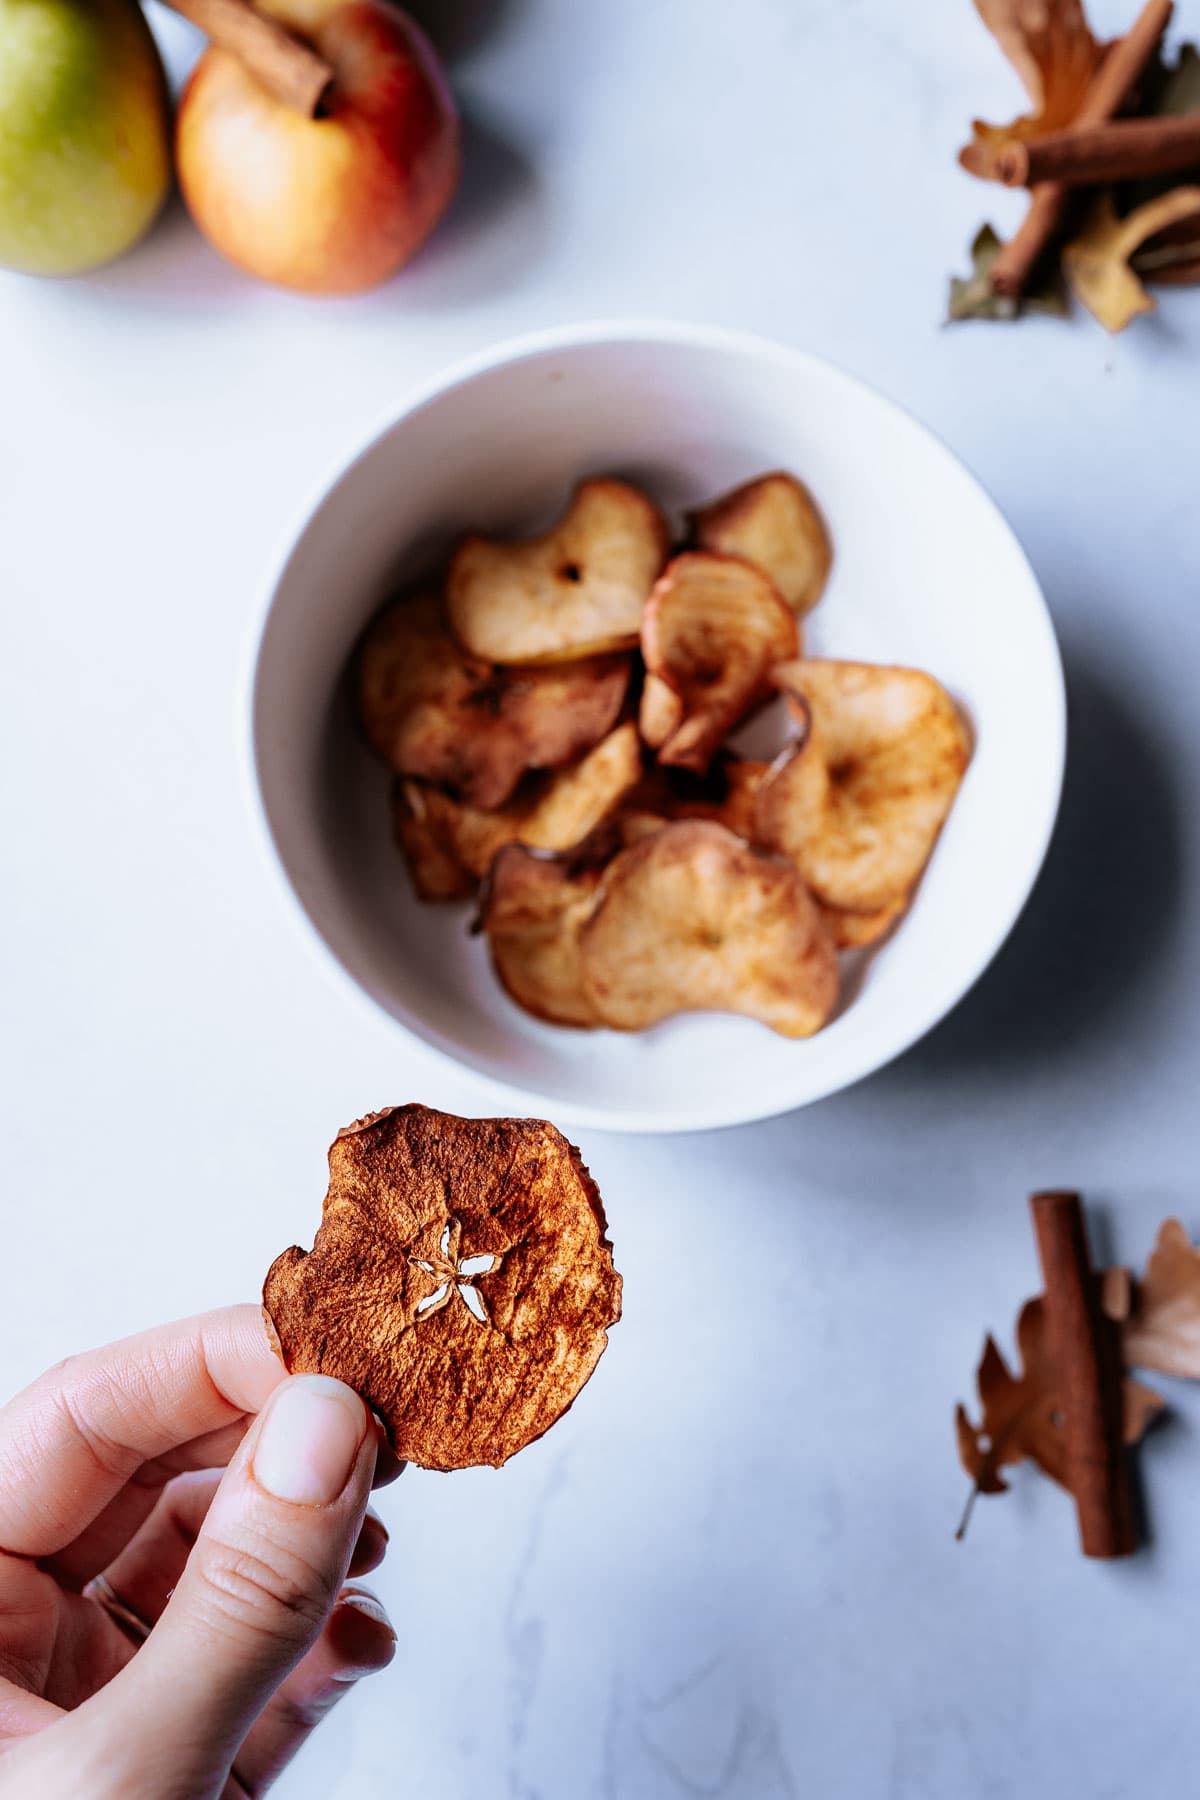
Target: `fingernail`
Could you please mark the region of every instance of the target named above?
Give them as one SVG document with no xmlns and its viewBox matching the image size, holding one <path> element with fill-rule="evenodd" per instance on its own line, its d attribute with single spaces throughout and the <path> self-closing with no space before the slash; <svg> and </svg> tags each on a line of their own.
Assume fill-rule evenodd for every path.
<svg viewBox="0 0 1200 1800">
<path fill-rule="evenodd" d="M 394 1654 L 396 1634 L 384 1608 L 373 1595 L 349 1589 L 341 1594 L 328 1625 L 331 1645 L 341 1664 L 333 1679 L 340 1683 L 351 1683 L 386 1666 Z"/>
<path fill-rule="evenodd" d="M 367 1428 L 368 1417 L 364 1405 L 349 1387 L 329 1377 L 312 1374 L 295 1376 L 276 1390 L 267 1410 L 253 1458 L 253 1474 L 260 1485 L 276 1497 L 292 1503 L 319 1506 L 331 1504 L 341 1494 L 352 1471 Z"/>
</svg>

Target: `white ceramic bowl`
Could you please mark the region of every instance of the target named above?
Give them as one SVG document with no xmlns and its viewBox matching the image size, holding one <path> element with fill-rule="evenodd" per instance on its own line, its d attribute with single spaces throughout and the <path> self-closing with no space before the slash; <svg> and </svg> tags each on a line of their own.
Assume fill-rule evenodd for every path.
<svg viewBox="0 0 1200 1800">
<path fill-rule="evenodd" d="M 264 820 L 285 876 L 317 934 L 344 971 L 406 1029 L 480 1078 L 481 1106 L 542 1112 L 561 1122 L 634 1132 L 700 1129 L 769 1116 L 823 1097 L 879 1068 L 930 1029 L 974 983 L 1014 924 L 1042 862 L 1056 814 L 1064 757 L 1065 711 L 1060 659 L 1044 599 L 1018 543 L 987 495 L 943 445 L 896 407 L 811 355 L 711 328 L 634 323 L 542 333 L 473 359 L 419 394 L 328 490 L 290 552 L 265 613 L 253 684 L 253 749 Z M 347 692 L 346 664 L 361 629 L 393 585 L 431 569 L 463 529 L 518 531 L 548 523 L 581 475 L 613 471 L 644 483 L 669 510 L 697 503 L 754 474 L 783 465 L 809 481 L 831 523 L 836 549 L 833 579 L 807 630 L 812 652 L 916 665 L 935 673 L 966 708 L 976 734 L 975 756 L 911 911 L 891 941 L 869 962 L 837 1019 L 811 1041 L 787 1041 L 746 1018 L 693 1014 L 635 1036 L 546 1027 L 519 1011 L 492 978 L 483 944 L 466 934 L 466 908 L 419 905 L 389 835 L 386 777 L 357 738 Z"/>
</svg>

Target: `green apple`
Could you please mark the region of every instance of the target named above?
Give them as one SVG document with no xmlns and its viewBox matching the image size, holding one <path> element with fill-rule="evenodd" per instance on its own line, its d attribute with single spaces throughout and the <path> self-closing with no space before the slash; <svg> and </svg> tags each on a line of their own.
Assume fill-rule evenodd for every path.
<svg viewBox="0 0 1200 1800">
<path fill-rule="evenodd" d="M 119 255 L 142 236 L 160 209 L 171 183 L 170 126 L 166 80 L 158 52 L 137 0 L 0 0 L 0 264 L 34 274 L 69 275 L 99 266 Z"/>
</svg>

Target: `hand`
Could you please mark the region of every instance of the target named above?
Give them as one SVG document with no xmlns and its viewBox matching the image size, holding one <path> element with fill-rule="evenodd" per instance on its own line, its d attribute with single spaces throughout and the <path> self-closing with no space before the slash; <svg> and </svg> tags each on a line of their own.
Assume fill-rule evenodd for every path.
<svg viewBox="0 0 1200 1800">
<path fill-rule="evenodd" d="M 380 1563 L 387 1533 L 366 1507 L 370 1487 L 400 1473 L 378 1427 L 352 1390 L 322 1376 L 285 1377 L 256 1307 L 241 1306 L 160 1328 L 61 1363 L 0 1411 L 0 1798 L 37 1795 L 39 1800 L 227 1800 L 262 1793 L 318 1721 L 356 1678 L 390 1662 L 396 1639 L 377 1600 L 343 1581 Z"/>
</svg>

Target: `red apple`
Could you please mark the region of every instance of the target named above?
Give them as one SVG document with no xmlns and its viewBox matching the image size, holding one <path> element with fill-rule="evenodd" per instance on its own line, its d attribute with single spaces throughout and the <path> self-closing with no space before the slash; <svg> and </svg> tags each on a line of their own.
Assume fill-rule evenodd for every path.
<svg viewBox="0 0 1200 1800">
<path fill-rule="evenodd" d="M 454 105 L 434 52 L 415 23 L 385 0 L 258 0 L 263 9 L 308 40 L 334 69 L 333 91 L 321 116 L 309 118 L 272 98 L 234 55 L 212 47 L 202 55 L 183 94 L 177 121 L 176 154 L 179 179 L 189 209 L 204 234 L 228 259 L 261 278 L 311 294 L 362 292 L 388 277 L 412 257 L 445 211 L 456 188 L 460 166 L 459 128 Z"/>
</svg>

